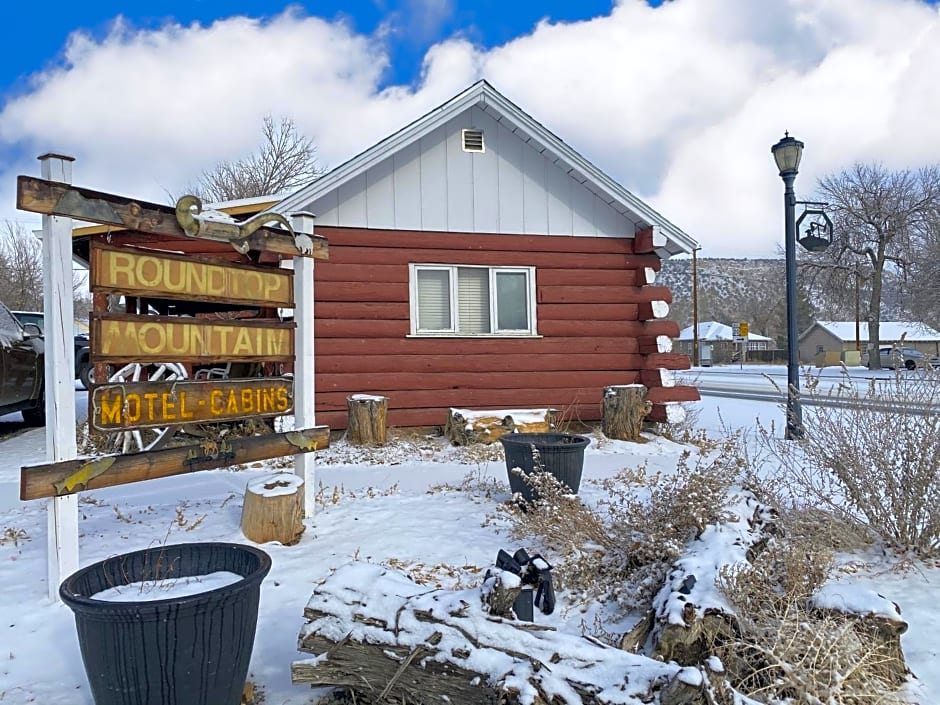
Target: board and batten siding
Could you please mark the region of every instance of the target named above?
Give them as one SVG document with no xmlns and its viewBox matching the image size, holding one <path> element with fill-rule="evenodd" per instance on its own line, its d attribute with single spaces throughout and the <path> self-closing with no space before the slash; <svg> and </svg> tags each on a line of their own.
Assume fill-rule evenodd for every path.
<svg viewBox="0 0 940 705">
<path fill-rule="evenodd" d="M 380 229 L 615 237 L 632 236 L 636 228 L 632 222 L 584 184 L 584 177 L 563 168 L 532 142 L 528 142 L 478 107 L 473 107 L 410 145 L 383 159 L 304 208 L 316 214 L 316 227 L 335 226 Z M 485 152 L 473 153 L 463 151 L 461 129 L 477 128 L 484 132 Z"/>
<path fill-rule="evenodd" d="M 318 227 L 317 232 L 330 241 L 330 260 L 317 263 L 315 280 L 316 420 L 338 430 L 347 426 L 347 397 L 358 392 L 387 396 L 389 426 L 443 426 L 449 408 L 556 408 L 563 419 L 599 420 L 604 386 L 642 382 L 650 387 L 649 397 L 661 410 L 664 403 L 699 399 L 694 387 L 667 386 L 671 380 L 660 371 L 689 368 L 688 356 L 655 350 L 656 336 L 676 337 L 679 327 L 672 321 L 650 318 L 650 302 L 672 300 L 667 288 L 646 284 L 646 269 L 658 270 L 661 262 L 655 254 L 635 254 L 633 238 L 567 237 L 376 230 Z M 410 337 L 409 263 L 535 266 L 538 338 Z"/>
</svg>

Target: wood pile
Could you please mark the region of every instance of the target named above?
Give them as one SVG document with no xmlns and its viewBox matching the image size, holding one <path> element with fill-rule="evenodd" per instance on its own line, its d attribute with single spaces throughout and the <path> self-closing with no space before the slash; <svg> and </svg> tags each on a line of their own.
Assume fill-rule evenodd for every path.
<svg viewBox="0 0 940 705">
<path fill-rule="evenodd" d="M 298 649 L 317 657 L 292 663 L 292 682 L 350 690 L 356 703 L 385 703 L 479 705 L 488 703 L 514 705 L 520 703 L 582 705 L 625 703 L 656 705 L 712 705 L 706 686 L 706 676 L 697 668 L 685 668 L 627 652 L 580 635 L 560 632 L 553 627 L 525 622 L 494 613 L 509 604 L 520 583 L 514 574 L 495 570 L 480 588 L 459 591 L 431 590 L 413 583 L 399 572 L 373 564 L 353 563 L 343 566 L 316 588 L 304 612 L 307 622 L 300 632 Z"/>
<path fill-rule="evenodd" d="M 507 433 L 546 433 L 554 430 L 556 409 L 484 411 L 450 408 L 444 430 L 444 434 L 453 445 L 464 446 L 478 443 L 491 444 Z"/>
</svg>

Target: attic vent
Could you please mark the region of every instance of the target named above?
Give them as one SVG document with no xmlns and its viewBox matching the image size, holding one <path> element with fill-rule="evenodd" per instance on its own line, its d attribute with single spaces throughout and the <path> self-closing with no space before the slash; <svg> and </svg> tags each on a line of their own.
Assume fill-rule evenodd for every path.
<svg viewBox="0 0 940 705">
<path fill-rule="evenodd" d="M 481 153 L 485 152 L 484 143 L 483 131 L 479 129 L 462 129 L 462 141 L 463 151 Z"/>
</svg>

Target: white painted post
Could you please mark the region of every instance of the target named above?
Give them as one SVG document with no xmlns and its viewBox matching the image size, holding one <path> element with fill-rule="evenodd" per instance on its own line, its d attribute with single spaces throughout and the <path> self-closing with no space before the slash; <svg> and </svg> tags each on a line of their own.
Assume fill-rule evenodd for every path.
<svg viewBox="0 0 940 705">
<path fill-rule="evenodd" d="M 315 425 L 315 367 L 314 344 L 314 259 L 310 257 L 295 257 L 293 261 L 294 279 L 294 319 L 297 326 L 295 334 L 294 391 L 294 406 L 295 428 L 300 429 L 309 428 Z M 315 473 L 316 459 L 314 453 L 300 453 L 294 457 L 295 473 L 304 480 L 304 517 L 311 518 L 315 515 L 316 480 Z M 312 236 L 314 232 L 314 214 L 306 212 L 291 214 L 292 226 L 296 232 Z"/>
<path fill-rule="evenodd" d="M 42 236 L 44 295 L 45 403 L 46 419 L 46 456 L 49 463 L 77 458 L 74 374 L 74 328 L 72 270 L 72 221 L 68 218 L 44 215 L 42 219 Z M 78 569 L 79 559 L 78 532 L 78 493 L 50 499 L 48 506 L 47 569 L 49 599 L 57 602 L 59 583 Z M 70 184 L 72 180 L 72 157 L 53 154 L 40 155 L 42 178 Z"/>
</svg>

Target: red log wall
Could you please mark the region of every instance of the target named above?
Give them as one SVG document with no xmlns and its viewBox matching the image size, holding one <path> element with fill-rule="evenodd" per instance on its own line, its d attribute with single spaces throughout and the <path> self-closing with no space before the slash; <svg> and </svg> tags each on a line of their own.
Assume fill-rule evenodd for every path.
<svg viewBox="0 0 940 705">
<path fill-rule="evenodd" d="M 353 228 L 318 227 L 316 232 L 329 240 L 330 260 L 317 262 L 315 275 L 317 420 L 334 428 L 346 428 L 347 397 L 357 392 L 387 396 L 389 426 L 443 425 L 449 407 L 481 409 L 553 407 L 563 419 L 599 420 L 604 386 L 641 382 L 641 370 L 688 369 L 687 355 L 641 351 L 640 339 L 648 341 L 659 335 L 677 337 L 679 327 L 669 320 L 638 320 L 653 300 L 672 301 L 668 288 L 646 285 L 644 268 L 659 269 L 660 259 L 653 253 L 635 253 L 632 239 L 553 236 L 492 235 L 365 230 Z M 537 321 L 540 338 L 410 338 L 409 263 L 535 266 L 536 272 Z M 660 387 L 650 389 L 649 397 L 655 406 L 650 418 L 665 417 L 663 404 L 699 398 L 694 387 Z M 644 383 L 660 375 L 643 375 Z"/>
</svg>

